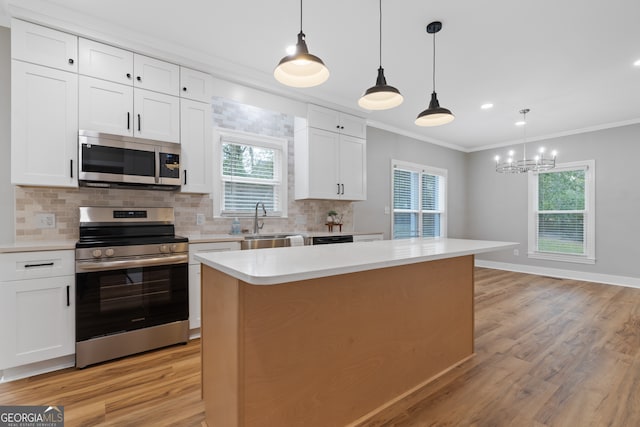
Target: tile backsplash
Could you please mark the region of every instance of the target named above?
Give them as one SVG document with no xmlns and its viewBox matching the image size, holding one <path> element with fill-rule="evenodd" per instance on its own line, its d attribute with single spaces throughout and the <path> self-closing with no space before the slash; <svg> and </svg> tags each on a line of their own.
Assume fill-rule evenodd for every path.
<svg viewBox="0 0 640 427">
<path fill-rule="evenodd" d="M 175 211 L 177 234 L 192 236 L 230 233 L 232 218 L 213 218 L 213 203 L 209 195 L 151 190 L 105 189 L 85 188 L 16 187 L 15 195 L 16 241 L 47 241 L 78 238 L 79 218 L 79 206 L 165 207 L 173 207 Z M 288 218 L 265 218 L 263 232 L 294 231 L 326 231 L 325 221 L 327 212 L 332 209 L 343 215 L 343 231 L 353 231 L 353 215 L 352 202 L 344 201 L 312 200 L 294 201 L 293 116 L 269 111 L 220 98 L 214 97 L 212 101 L 214 125 L 219 127 L 270 136 L 286 138 L 289 142 L 288 211 Z M 55 223 L 52 228 L 41 228 L 41 214 L 55 214 Z M 252 230 L 253 218 L 240 218 L 242 229 Z M 196 214 L 204 214 L 206 219 L 203 225 L 196 225 Z"/>
</svg>

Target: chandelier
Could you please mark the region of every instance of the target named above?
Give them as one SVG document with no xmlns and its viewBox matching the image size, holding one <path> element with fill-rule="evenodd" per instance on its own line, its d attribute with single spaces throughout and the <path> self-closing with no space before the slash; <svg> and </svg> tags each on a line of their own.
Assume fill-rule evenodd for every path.
<svg viewBox="0 0 640 427">
<path fill-rule="evenodd" d="M 519 111 L 523 116 L 523 121 L 516 123 L 523 125 L 523 154 L 522 159 L 518 160 L 514 159 L 514 150 L 509 151 L 508 156 L 505 161 L 501 162 L 500 156 L 495 156 L 496 168 L 496 172 L 503 173 L 526 173 L 530 171 L 536 172 L 549 170 L 555 167 L 557 151 L 551 151 L 551 157 L 545 157 L 545 150 L 542 146 L 539 150 L 539 154 L 531 158 L 527 158 L 526 147 L 526 114 L 530 112 L 530 109 L 526 108 Z"/>
</svg>

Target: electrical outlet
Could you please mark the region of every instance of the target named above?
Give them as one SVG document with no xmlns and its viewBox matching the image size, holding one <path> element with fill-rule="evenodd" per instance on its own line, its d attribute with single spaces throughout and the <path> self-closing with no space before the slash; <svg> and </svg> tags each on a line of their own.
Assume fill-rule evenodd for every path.
<svg viewBox="0 0 640 427">
<path fill-rule="evenodd" d="M 205 215 L 203 214 L 197 214 L 196 217 L 196 224 L 199 225 L 204 225 L 205 221 Z"/>
<path fill-rule="evenodd" d="M 519 256 L 519 249 L 514 249 L 513 251 L 513 255 L 515 256 Z"/>
<path fill-rule="evenodd" d="M 55 214 L 51 213 L 37 213 L 36 216 L 36 228 L 41 229 L 51 229 L 55 228 Z"/>
</svg>

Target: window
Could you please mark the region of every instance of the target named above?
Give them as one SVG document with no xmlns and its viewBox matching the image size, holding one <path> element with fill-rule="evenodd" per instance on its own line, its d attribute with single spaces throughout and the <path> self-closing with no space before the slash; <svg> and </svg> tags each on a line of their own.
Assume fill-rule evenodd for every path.
<svg viewBox="0 0 640 427">
<path fill-rule="evenodd" d="M 558 165 L 554 170 L 529 174 L 529 257 L 552 260 L 585 263 L 595 263 L 595 234 L 594 183 L 595 165 L 594 161 L 585 161 Z"/>
<path fill-rule="evenodd" d="M 446 184 L 447 170 L 440 169 L 394 160 L 392 164 L 392 193 L 393 206 L 392 227 L 394 239 L 417 237 L 446 237 Z"/>
<path fill-rule="evenodd" d="M 270 216 L 279 216 L 283 217 L 287 215 L 287 140 L 240 132 L 220 129 L 215 132 L 215 175 L 217 179 L 215 184 L 214 201 L 214 211 L 216 216 L 239 216 L 254 215 L 256 202 L 263 202 Z"/>
</svg>

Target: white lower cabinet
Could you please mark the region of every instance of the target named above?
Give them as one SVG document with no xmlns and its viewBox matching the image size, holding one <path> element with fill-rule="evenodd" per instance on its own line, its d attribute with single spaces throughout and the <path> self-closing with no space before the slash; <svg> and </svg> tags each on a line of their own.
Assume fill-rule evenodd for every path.
<svg viewBox="0 0 640 427">
<path fill-rule="evenodd" d="M 0 328 L 2 339 L 0 350 L 0 370 L 17 367 L 73 354 L 75 353 L 75 283 L 73 251 L 40 252 L 0 254 L 0 273 L 3 280 L 0 284 Z"/>
<path fill-rule="evenodd" d="M 236 241 L 234 242 L 193 243 L 189 245 L 189 324 L 191 330 L 199 329 L 201 325 L 201 263 L 196 260 L 193 255 L 198 254 L 234 250 L 240 250 L 240 243 Z"/>
</svg>

